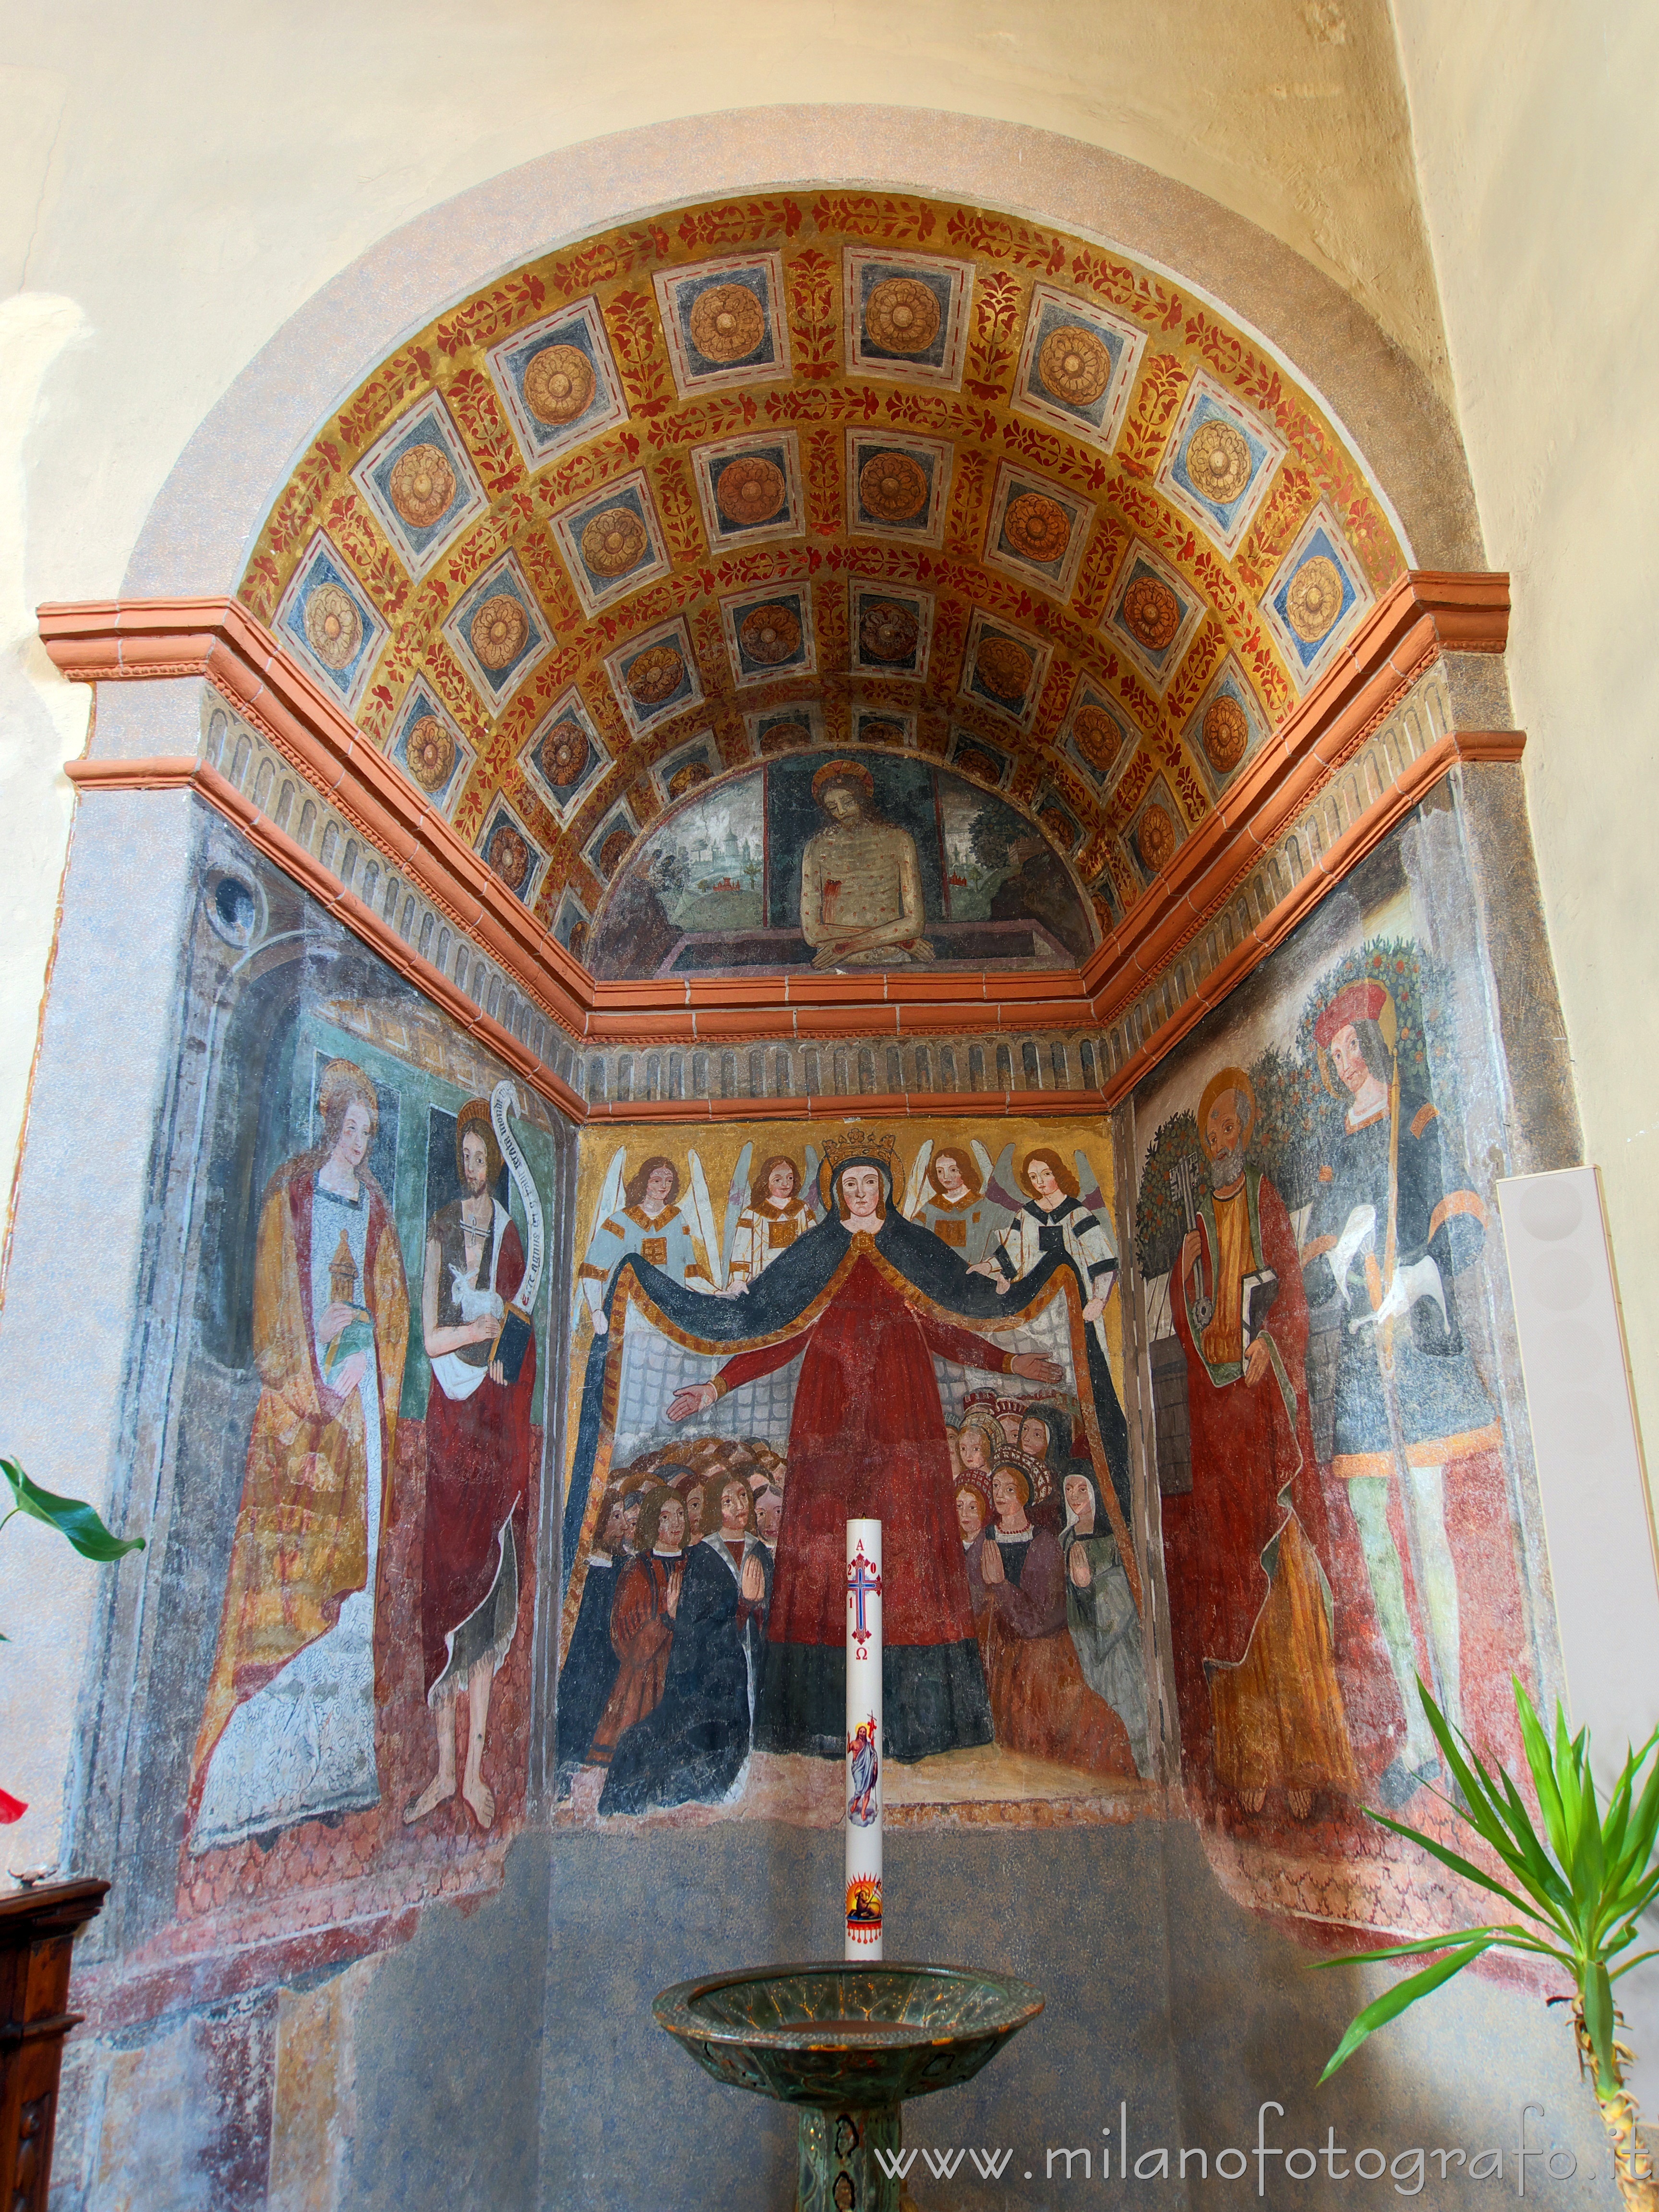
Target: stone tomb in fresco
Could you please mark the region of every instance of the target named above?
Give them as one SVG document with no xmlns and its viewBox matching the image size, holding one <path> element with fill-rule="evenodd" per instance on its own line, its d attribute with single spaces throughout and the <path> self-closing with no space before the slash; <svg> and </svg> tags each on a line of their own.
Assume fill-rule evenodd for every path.
<svg viewBox="0 0 1659 2212">
<path fill-rule="evenodd" d="M 185 1031 L 176 1081 L 201 1089 L 177 1124 L 199 1132 L 193 1159 L 167 1163 L 188 1212 L 162 1234 L 181 1241 L 195 1285 L 182 1285 L 170 1539 L 149 1680 L 150 1724 L 136 1731 L 146 1805 L 173 1809 L 146 1829 L 127 1867 L 152 1929 L 175 1911 L 191 1948 L 292 1930 L 297 1916 L 350 1924 L 457 1885 L 494 1887 L 507 1843 L 525 1820 L 531 1722 L 530 1657 L 550 1336 L 543 1217 L 555 1184 L 556 1130 L 544 1106 L 485 1052 L 220 824 L 207 832 L 217 857 L 182 977 Z"/>
<path fill-rule="evenodd" d="M 979 1133 L 872 1122 L 823 1135 L 786 1123 L 616 1143 L 598 1132 L 582 1138 L 576 1328 L 558 1720 L 558 1778 L 568 1819 L 708 1810 L 837 1820 L 843 1759 L 843 1528 L 849 1515 L 881 1518 L 886 1553 L 884 1724 L 889 1806 L 1106 1803 L 1117 1811 L 1153 1792 L 1127 1431 L 1119 1395 L 1118 1258 L 1105 1148 L 1072 1125 L 1007 1121 Z"/>
<path fill-rule="evenodd" d="M 1331 1917 L 1389 1925 L 1411 1918 L 1372 1840 L 1355 1854 L 1362 1804 L 1440 1818 L 1425 1784 L 1449 1787 L 1416 1692 L 1419 1676 L 1481 1752 L 1519 1761 L 1509 1678 L 1553 1679 L 1553 1625 L 1528 1611 L 1543 1559 L 1510 1343 L 1507 1283 L 1488 1231 L 1493 1178 L 1504 1171 L 1504 1082 L 1480 951 L 1446 888 L 1463 877 L 1456 814 L 1433 805 L 1398 833 L 1136 1093 L 1135 1251 L 1148 1345 L 1173 1686 L 1188 1804 L 1237 1846 L 1233 1863 L 1251 1897 L 1323 1917 L 1295 1869 L 1310 1859 L 1352 1862 L 1338 1881 L 1317 1886 Z"/>
<path fill-rule="evenodd" d="M 948 771 L 919 760 L 862 750 L 789 754 L 696 792 L 655 827 L 609 893 L 592 931 L 592 968 L 601 980 L 806 966 L 834 973 L 866 968 L 1024 969 L 1074 965 L 1096 941 L 1088 904 L 1066 863 L 1024 814 Z"/>
</svg>

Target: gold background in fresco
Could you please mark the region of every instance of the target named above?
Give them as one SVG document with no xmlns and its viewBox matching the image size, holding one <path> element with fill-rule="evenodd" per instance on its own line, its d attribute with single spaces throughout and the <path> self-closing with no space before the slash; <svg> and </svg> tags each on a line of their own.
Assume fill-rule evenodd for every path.
<svg viewBox="0 0 1659 2212">
<path fill-rule="evenodd" d="M 1035 1146 L 1050 1146 L 1069 1166 L 1075 1151 L 1085 1152 L 1111 1214 L 1113 1243 L 1118 1243 L 1110 1136 L 1079 1121 L 1011 1117 L 947 1121 L 875 1118 L 857 1124 L 776 1121 L 704 1124 L 684 1129 L 655 1127 L 637 1129 L 587 1128 L 580 1133 L 575 1222 L 576 1243 L 569 1291 L 571 1312 L 578 1316 L 561 1498 L 567 1495 L 580 1411 L 581 1376 L 594 1337 L 576 1276 L 596 1224 L 596 1206 L 612 1158 L 619 1147 L 625 1149 L 625 1179 L 647 1158 L 661 1156 L 673 1162 L 680 1178 L 679 1206 L 689 1219 L 689 1155 L 696 1150 L 706 1176 L 718 1233 L 723 1234 L 731 1179 L 744 1145 L 751 1146 L 750 1182 L 766 1157 L 781 1153 L 792 1157 L 804 1173 L 805 1146 L 813 1145 L 822 1159 L 826 1137 L 868 1133 L 893 1138 L 898 1165 L 897 1195 L 900 1204 L 915 1160 L 924 1143 L 967 1145 L 976 1138 L 995 1163 L 1006 1144 L 1014 1144 L 1012 1171 L 1017 1176 L 1020 1159 Z M 1114 1385 L 1121 1398 L 1122 1350 L 1120 1284 L 1103 1315 Z"/>
<path fill-rule="evenodd" d="M 272 508 L 240 586 L 249 610 L 268 622 L 314 534 L 325 531 L 392 629 L 358 707 L 358 723 L 383 748 L 392 739 L 410 681 L 423 675 L 476 745 L 477 761 L 451 811 L 456 830 L 476 843 L 496 792 L 511 800 L 550 860 L 534 908 L 547 923 L 567 883 L 592 915 L 605 887 L 580 852 L 611 808 L 625 797 L 643 835 L 662 808 L 650 763 L 706 730 L 727 769 L 753 757 L 744 716 L 800 700 L 822 701 L 825 744 L 848 744 L 856 706 L 915 712 L 920 751 L 940 758 L 957 726 L 1015 756 L 1006 795 L 1030 809 L 1046 784 L 1084 827 L 1075 862 L 1085 882 L 1113 884 L 1120 909 L 1142 890 L 1122 836 L 1157 775 L 1164 775 L 1190 829 L 1212 803 L 1186 726 L 1229 655 L 1273 727 L 1297 696 L 1261 609 L 1270 581 L 1316 505 L 1328 503 L 1374 592 L 1403 572 L 1402 549 L 1359 464 L 1316 404 L 1222 314 L 1124 254 L 1012 216 L 897 194 L 807 190 L 704 205 L 627 225 L 525 266 L 430 324 L 386 361 L 321 432 Z M 485 356 L 515 333 L 589 297 L 596 300 L 628 417 L 532 469 L 526 465 Z M 653 280 L 694 264 L 779 255 L 790 370 L 678 397 Z M 1146 340 L 1114 449 L 1050 428 L 1013 404 L 1020 353 L 1038 283 L 1139 326 Z M 476 466 L 489 503 L 415 583 L 349 477 L 378 438 L 434 390 L 441 395 Z M 960 391 L 908 380 L 902 362 L 848 372 L 844 291 L 846 247 L 971 266 Z M 1250 527 L 1231 560 L 1164 495 L 1155 480 L 1195 375 L 1201 373 L 1268 425 L 1287 448 Z M 498 717 L 491 717 L 440 633 L 467 586 L 508 548 L 515 552 L 559 641 Z M 691 459 L 697 447 L 790 431 L 799 439 L 805 530 L 796 538 L 710 551 Z M 672 568 L 586 622 L 550 524 L 641 466 Z M 847 432 L 945 441 L 954 449 L 941 547 L 849 525 Z M 1160 701 L 1102 625 L 1127 554 L 1137 538 L 1152 546 L 1200 597 L 1205 615 Z M 1066 598 L 987 562 L 1002 462 L 1085 501 L 1084 550 Z M 817 673 L 737 688 L 717 603 L 744 589 L 811 581 Z M 633 738 L 603 662 L 631 637 L 678 615 L 686 617 L 704 698 Z M 936 615 L 924 683 L 851 673 L 848 586 L 858 580 L 931 592 Z M 520 758 L 554 698 L 574 682 L 614 759 L 562 831 Z M 1027 730 L 958 690 L 975 610 L 1053 653 Z M 1121 705 L 1139 734 L 1107 796 L 1057 750 L 1085 682 Z"/>
</svg>

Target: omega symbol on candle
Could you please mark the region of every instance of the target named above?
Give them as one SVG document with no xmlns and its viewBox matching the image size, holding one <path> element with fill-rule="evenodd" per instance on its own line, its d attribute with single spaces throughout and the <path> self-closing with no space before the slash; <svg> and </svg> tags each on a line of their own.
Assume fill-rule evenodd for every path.
<svg viewBox="0 0 1659 2212">
<path fill-rule="evenodd" d="M 873 1571 L 860 1542 L 854 1561 L 847 1569 L 848 1604 L 854 1617 L 851 1630 L 860 1661 L 866 1656 L 871 1630 L 867 1612 L 868 1599 L 882 1595 L 882 1582 L 879 1571 Z"/>
</svg>

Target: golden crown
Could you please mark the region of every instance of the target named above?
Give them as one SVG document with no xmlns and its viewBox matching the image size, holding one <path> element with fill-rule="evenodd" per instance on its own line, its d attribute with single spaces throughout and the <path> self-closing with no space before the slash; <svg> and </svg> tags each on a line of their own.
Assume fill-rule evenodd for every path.
<svg viewBox="0 0 1659 2212">
<path fill-rule="evenodd" d="M 857 1128 L 843 1134 L 827 1136 L 823 1145 L 823 1158 L 832 1175 L 848 1160 L 867 1158 L 875 1159 L 884 1166 L 890 1178 L 896 1182 L 897 1168 L 895 1139 L 890 1135 Z"/>
</svg>

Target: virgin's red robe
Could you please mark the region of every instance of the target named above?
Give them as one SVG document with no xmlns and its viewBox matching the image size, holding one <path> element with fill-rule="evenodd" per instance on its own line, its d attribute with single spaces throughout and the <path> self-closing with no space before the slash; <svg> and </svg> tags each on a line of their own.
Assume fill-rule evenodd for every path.
<svg viewBox="0 0 1659 2212">
<path fill-rule="evenodd" d="M 897 1291 L 868 1255 L 868 1239 L 854 1237 L 854 1262 L 808 1329 L 727 1361 L 716 1377 L 722 1393 L 775 1371 L 805 1352 L 793 1404 L 769 1629 L 769 1644 L 843 1647 L 845 1523 L 851 1517 L 876 1517 L 884 1522 L 883 1634 L 888 1649 L 972 1642 L 975 1629 L 954 1499 L 954 1481 L 932 1355 L 995 1374 L 1012 1372 L 1010 1352 L 970 1331 L 935 1319 Z"/>
<path fill-rule="evenodd" d="M 537 1348 L 532 1334 L 516 1383 L 507 1387 L 487 1376 L 465 1401 L 451 1400 L 434 1376 L 429 1394 L 425 1431 L 427 1468 L 422 1561 L 422 1640 L 426 1687 L 430 1690 L 447 1664 L 447 1638 L 467 1619 L 490 1591 L 500 1561 L 499 1532 L 512 1514 L 522 1580 Z M 494 1285 L 505 1302 L 514 1299 L 524 1277 L 526 1261 L 517 1226 L 509 1220 L 502 1234 Z"/>
</svg>

